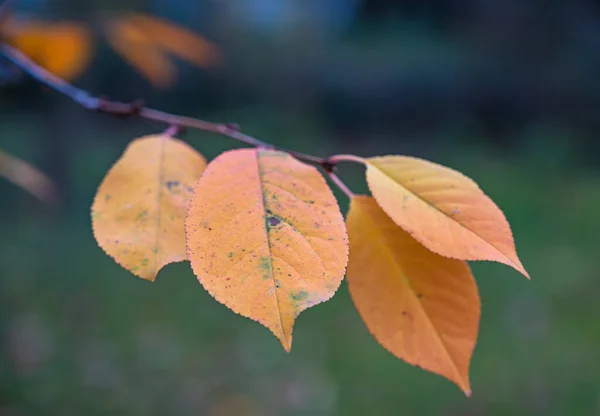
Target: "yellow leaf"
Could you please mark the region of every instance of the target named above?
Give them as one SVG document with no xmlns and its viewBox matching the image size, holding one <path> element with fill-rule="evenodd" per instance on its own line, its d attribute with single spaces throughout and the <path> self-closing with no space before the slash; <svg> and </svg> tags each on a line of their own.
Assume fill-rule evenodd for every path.
<svg viewBox="0 0 600 416">
<path fill-rule="evenodd" d="M 294 320 L 302 311 L 332 297 L 343 279 L 348 253 L 346 228 L 336 200 L 324 179 L 315 168 L 298 161 L 286 153 L 261 149 L 241 149 L 224 153 L 209 164 L 205 173 L 196 186 L 186 222 L 189 260 L 198 279 L 211 295 L 237 313 L 257 321 L 271 330 L 286 350 L 290 351 Z"/>
<path fill-rule="evenodd" d="M 169 58 L 155 42 L 148 32 L 127 18 L 119 18 L 108 23 L 105 32 L 106 37 L 108 42 L 115 51 L 128 63 L 153 84 L 159 87 L 164 88 L 172 84 L 175 77 L 175 67 Z"/>
<path fill-rule="evenodd" d="M 150 37 L 154 43 L 170 53 L 199 67 L 213 67 L 219 60 L 219 55 L 218 50 L 213 44 L 197 34 L 191 31 L 162 19 L 142 14 L 135 14 L 130 17 L 131 24 L 135 25 Z"/>
<path fill-rule="evenodd" d="M 2 28 L 2 34 L 6 39 L 7 43 L 18 49 L 37 63 L 59 77 L 69 80 L 78 77 L 87 67 L 91 59 L 92 51 L 92 34 L 83 24 L 68 21 L 60 22 L 47 22 L 30 19 L 9 19 Z"/>
<path fill-rule="evenodd" d="M 184 222 L 193 187 L 201 176 L 206 166 L 205 158 L 185 143 L 165 135 L 154 135 L 140 138 L 132 142 L 117 163 L 113 166 L 104 179 L 97 192 L 92 208 L 92 219 L 94 235 L 99 245 L 124 268 L 144 279 L 153 281 L 161 268 L 170 263 L 186 260 L 186 251 Z"/>
<path fill-rule="evenodd" d="M 28 192 L 46 204 L 52 204 L 56 202 L 57 198 L 57 191 L 54 182 L 46 175 L 33 166 L 26 162 L 5 152 L 0 149 L 0 175 Z"/>
<path fill-rule="evenodd" d="M 352 199 L 347 221 L 350 244 L 350 256 L 347 274 L 349 290 L 354 303 L 368 329 L 381 345 L 393 354 L 411 364 L 445 377 L 457 384 L 467 395 L 471 394 L 469 379 L 469 363 L 476 343 L 480 314 L 480 302 L 476 284 L 468 266 L 464 261 L 446 258 L 429 251 L 393 222 L 371 197 L 357 196 Z"/>
<path fill-rule="evenodd" d="M 367 179 L 371 192 L 378 203 L 392 219 L 428 249 L 443 256 L 465 260 L 483 260 L 496 261 L 510 266 L 529 277 L 518 258 L 509 224 L 502 212 L 489 197 L 484 194 L 476 183 L 459 172 L 437 164 L 416 158 L 401 156 L 386 156 L 366 159 Z"/>
</svg>

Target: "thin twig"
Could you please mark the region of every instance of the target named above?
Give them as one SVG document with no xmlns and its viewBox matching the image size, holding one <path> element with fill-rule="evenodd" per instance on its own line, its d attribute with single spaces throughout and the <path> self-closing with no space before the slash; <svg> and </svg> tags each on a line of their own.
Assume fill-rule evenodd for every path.
<svg viewBox="0 0 600 416">
<path fill-rule="evenodd" d="M 7 44 L 0 43 L 0 53 L 15 65 L 39 82 L 69 98 L 87 110 L 122 118 L 135 117 L 166 124 L 170 127 L 165 133 L 174 135 L 184 128 L 193 128 L 226 136 L 245 144 L 253 147 L 284 151 L 298 159 L 322 167 L 341 190 L 350 197 L 354 196 L 349 189 L 333 171 L 339 161 L 349 161 L 364 163 L 363 159 L 350 155 L 339 155 L 329 158 L 324 158 L 278 147 L 261 141 L 251 136 L 242 133 L 238 125 L 231 123 L 215 123 L 194 118 L 172 114 L 148 107 L 139 101 L 130 103 L 110 100 L 92 95 L 86 91 L 75 86 L 63 79 L 51 73 L 30 59 L 19 50 Z M 6 2 L 2 7 L 6 7 Z"/>
</svg>

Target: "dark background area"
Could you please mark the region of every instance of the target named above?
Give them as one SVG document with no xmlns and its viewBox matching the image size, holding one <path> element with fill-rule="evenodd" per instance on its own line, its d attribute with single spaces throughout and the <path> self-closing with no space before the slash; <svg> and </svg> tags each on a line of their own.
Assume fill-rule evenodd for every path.
<svg viewBox="0 0 600 416">
<path fill-rule="evenodd" d="M 76 19 L 94 24 L 105 12 L 147 11 L 189 27 L 217 43 L 224 57 L 221 67 L 210 72 L 180 64 L 177 84 L 169 90 L 156 90 L 125 63 L 98 37 L 93 65 L 76 84 L 86 89 L 121 100 L 143 99 L 153 107 L 214 121 L 237 122 L 246 133 L 280 146 L 324 156 L 336 153 L 354 153 L 362 156 L 404 154 L 421 157 L 458 169 L 474 179 L 503 210 L 511 223 L 520 257 L 533 279 L 527 281 L 510 268 L 490 263 L 472 264 L 483 297 L 480 335 L 471 366 L 472 396 L 469 400 L 449 381 L 410 366 L 390 355 L 372 339 L 351 303 L 345 283 L 331 301 L 304 312 L 296 322 L 292 352 L 287 355 L 266 328 L 234 314 L 214 300 L 201 288 L 187 263 L 167 266 L 152 285 L 122 270 L 94 244 L 88 212 L 97 186 L 132 138 L 164 130 L 163 126 L 87 113 L 68 100 L 23 77 L 0 86 L 0 148 L 36 164 L 59 183 L 61 194 L 60 209 L 50 209 L 3 179 L 0 184 L 0 415 L 56 414 L 351 415 L 600 415 L 600 277 L 597 272 L 600 192 L 600 2 L 589 0 L 339 0 L 103 1 L 20 1 L 16 10 L 42 18 Z M 228 139 L 195 130 L 182 137 L 209 158 L 239 145 Z M 360 166 L 344 166 L 340 173 L 357 193 L 367 191 Z M 348 201 L 337 191 L 343 212 Z"/>
</svg>

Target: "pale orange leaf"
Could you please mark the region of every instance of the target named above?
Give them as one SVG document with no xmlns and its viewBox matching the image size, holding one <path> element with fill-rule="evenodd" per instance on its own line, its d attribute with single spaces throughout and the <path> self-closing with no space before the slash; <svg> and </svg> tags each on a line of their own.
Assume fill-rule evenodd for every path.
<svg viewBox="0 0 600 416">
<path fill-rule="evenodd" d="M 125 17 L 112 20 L 108 22 L 105 28 L 105 34 L 108 42 L 117 53 L 136 70 L 145 77 L 153 84 L 159 87 L 164 88 L 172 84 L 175 78 L 175 67 L 169 58 L 155 42 L 150 33 Z"/>
<path fill-rule="evenodd" d="M 291 348 L 293 324 L 296 317 L 304 310 L 331 298 L 343 279 L 348 253 L 347 237 L 344 221 L 335 198 L 324 179 L 314 167 L 298 161 L 286 153 L 262 149 L 241 149 L 224 153 L 209 164 L 205 173 L 196 186 L 186 222 L 188 256 L 194 272 L 201 283 L 211 295 L 237 313 L 257 321 L 271 330 L 288 352 Z"/>
<path fill-rule="evenodd" d="M 371 197 L 357 196 L 352 199 L 347 221 L 350 244 L 350 254 L 347 277 L 350 294 L 359 313 L 371 333 L 381 345 L 393 354 L 409 363 L 447 378 L 457 384 L 467 395 L 471 394 L 469 379 L 469 364 L 476 343 L 480 314 L 480 301 L 475 281 L 466 262 L 441 256 L 429 251 L 393 222 Z"/>
<path fill-rule="evenodd" d="M 417 158 L 402 156 L 385 156 L 366 159 L 368 185 L 376 201 L 392 219 L 428 249 L 443 256 L 465 260 L 484 260 L 495 261 L 511 266 L 529 278 L 517 255 L 512 233 L 509 224 L 501 210 L 497 206 L 479 187 L 475 182 L 459 172 L 443 166 Z"/>
<path fill-rule="evenodd" d="M 56 186 L 52 180 L 45 174 L 35 167 L 21 159 L 11 155 L 0 149 L 0 175 L 28 192 L 43 202 L 47 204 L 51 205 L 57 202 L 57 191 Z"/>
<path fill-rule="evenodd" d="M 58 22 L 42 21 L 31 19 L 10 19 L 2 26 L 2 33 L 8 43 L 21 51 L 37 63 L 59 77 L 69 80 L 78 77 L 87 67 L 90 62 L 92 53 L 92 34 L 83 24 L 68 21 Z"/>
<path fill-rule="evenodd" d="M 186 260 L 185 230 L 184 223 L 193 188 L 206 167 L 206 161 L 199 153 L 185 143 L 165 135 L 154 135 L 140 138 L 132 142 L 122 156 L 106 175 L 96 194 L 92 208 L 92 222 L 94 235 L 99 245 L 120 265 L 143 279 L 153 281 L 161 268 L 170 263 Z"/>
<path fill-rule="evenodd" d="M 153 42 L 172 54 L 193 64 L 199 67 L 213 67 L 219 60 L 219 53 L 217 47 L 201 36 L 192 31 L 162 19 L 147 15 L 141 14 L 134 14 L 128 20 L 149 36 Z"/>
</svg>

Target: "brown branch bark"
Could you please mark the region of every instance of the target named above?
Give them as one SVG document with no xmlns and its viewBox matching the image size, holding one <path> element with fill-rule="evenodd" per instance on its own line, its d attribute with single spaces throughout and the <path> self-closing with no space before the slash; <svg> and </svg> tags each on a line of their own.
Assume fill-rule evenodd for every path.
<svg viewBox="0 0 600 416">
<path fill-rule="evenodd" d="M 298 159 L 321 167 L 332 179 L 337 186 L 348 195 L 352 195 L 348 188 L 334 173 L 338 160 L 335 156 L 324 158 L 278 147 L 264 142 L 241 132 L 238 125 L 231 123 L 216 123 L 199 119 L 168 113 L 145 106 L 142 100 L 130 103 L 110 100 L 95 96 L 84 90 L 51 73 L 33 61 L 19 50 L 5 43 L 0 43 L 0 53 L 16 66 L 40 83 L 67 97 L 87 110 L 122 118 L 140 118 L 168 125 L 170 129 L 192 128 L 214 133 L 231 138 L 237 141 L 253 147 L 265 148 L 284 151 Z"/>
</svg>

